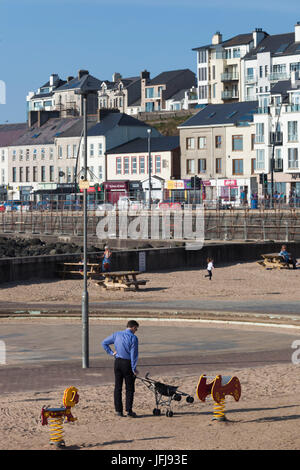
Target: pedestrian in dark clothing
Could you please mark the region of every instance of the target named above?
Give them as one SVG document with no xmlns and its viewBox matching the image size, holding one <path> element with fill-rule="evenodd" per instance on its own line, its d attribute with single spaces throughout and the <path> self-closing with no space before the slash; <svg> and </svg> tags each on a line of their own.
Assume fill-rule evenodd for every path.
<svg viewBox="0 0 300 470">
<path fill-rule="evenodd" d="M 136 413 L 132 411 L 135 388 L 135 378 L 138 373 L 137 369 L 138 353 L 138 338 L 134 335 L 138 329 L 139 325 L 134 319 L 127 322 L 127 327 L 125 330 L 116 332 L 102 341 L 102 346 L 107 353 L 115 357 L 114 370 L 115 377 L 114 402 L 115 410 L 118 416 L 123 416 L 123 410 L 122 393 L 123 381 L 125 381 L 126 393 L 126 408 L 127 416 L 132 417 L 136 417 Z M 115 350 L 114 352 L 110 347 L 113 343 Z"/>
</svg>

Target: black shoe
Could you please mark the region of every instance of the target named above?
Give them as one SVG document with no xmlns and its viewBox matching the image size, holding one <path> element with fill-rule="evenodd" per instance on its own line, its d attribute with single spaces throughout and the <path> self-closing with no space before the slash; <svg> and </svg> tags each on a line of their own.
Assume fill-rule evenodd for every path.
<svg viewBox="0 0 300 470">
<path fill-rule="evenodd" d="M 124 417 L 124 416 L 123 412 L 116 412 L 116 415 L 120 417 Z"/>
<path fill-rule="evenodd" d="M 129 417 L 136 418 L 137 416 L 138 415 L 134 412 L 132 411 L 127 413 L 127 417 Z"/>
</svg>

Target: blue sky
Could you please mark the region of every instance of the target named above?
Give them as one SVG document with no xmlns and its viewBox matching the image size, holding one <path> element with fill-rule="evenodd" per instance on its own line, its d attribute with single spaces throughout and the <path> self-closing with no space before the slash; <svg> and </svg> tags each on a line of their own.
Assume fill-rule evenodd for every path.
<svg viewBox="0 0 300 470">
<path fill-rule="evenodd" d="M 47 81 L 51 73 L 58 73 L 63 80 L 70 75 L 75 75 L 80 68 L 88 69 L 91 74 L 102 80 L 110 80 L 114 72 L 120 72 L 123 77 L 139 75 L 142 70 L 147 69 L 153 78 L 162 71 L 189 68 L 196 73 L 196 54 L 191 48 L 211 43 L 212 36 L 218 29 L 223 35 L 223 39 L 227 39 L 237 34 L 250 32 L 258 26 L 270 34 L 293 32 L 295 23 L 300 20 L 300 10 L 298 0 L 250 0 L 246 2 L 239 0 L 204 0 L 21 0 L 0 0 L 0 80 L 6 83 L 6 104 L 0 104 L 0 124 L 7 122 L 23 122 L 26 118 L 26 96 L 29 91 L 33 91 Z"/>
</svg>

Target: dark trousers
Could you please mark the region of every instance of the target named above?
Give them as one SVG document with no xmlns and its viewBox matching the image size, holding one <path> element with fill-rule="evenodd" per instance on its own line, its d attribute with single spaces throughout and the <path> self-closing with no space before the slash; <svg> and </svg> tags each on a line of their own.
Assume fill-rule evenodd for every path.
<svg viewBox="0 0 300 470">
<path fill-rule="evenodd" d="M 212 271 L 211 270 L 207 270 L 208 274 L 206 275 L 205 276 L 205 277 L 209 277 L 209 280 L 211 280 L 212 276 Z"/>
<path fill-rule="evenodd" d="M 131 365 L 131 361 L 126 359 L 116 358 L 114 365 L 115 381 L 114 398 L 115 412 L 123 412 L 122 394 L 122 390 L 123 382 L 125 379 L 126 395 L 126 412 L 132 412 L 133 401 L 135 389 L 135 376 L 132 371 Z"/>
</svg>

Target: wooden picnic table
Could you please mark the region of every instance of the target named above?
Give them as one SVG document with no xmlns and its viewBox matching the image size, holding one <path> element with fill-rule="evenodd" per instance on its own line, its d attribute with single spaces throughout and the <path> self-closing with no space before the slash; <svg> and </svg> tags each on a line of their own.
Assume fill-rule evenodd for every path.
<svg viewBox="0 0 300 470">
<path fill-rule="evenodd" d="M 268 254 L 263 254 L 261 255 L 263 259 L 263 260 L 257 262 L 261 265 L 266 268 L 273 269 L 288 269 L 291 263 L 286 261 L 283 256 L 278 254 L 279 253 L 272 253 Z"/>
<path fill-rule="evenodd" d="M 61 264 L 62 268 L 58 272 L 58 274 L 62 275 L 63 279 L 65 279 L 66 275 L 79 275 L 83 276 L 84 272 L 83 268 L 84 266 L 83 262 L 66 262 Z M 101 264 L 97 263 L 87 263 L 87 277 L 90 279 L 94 279 L 98 277 L 101 272 Z"/>
<path fill-rule="evenodd" d="M 143 273 L 139 271 L 122 271 L 118 272 L 103 272 L 104 279 L 96 282 L 97 284 L 102 286 L 108 289 L 133 290 L 138 290 L 140 285 L 146 285 L 147 280 L 138 280 L 136 277 Z"/>
</svg>

